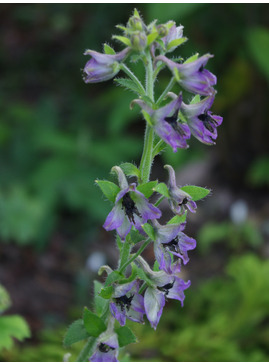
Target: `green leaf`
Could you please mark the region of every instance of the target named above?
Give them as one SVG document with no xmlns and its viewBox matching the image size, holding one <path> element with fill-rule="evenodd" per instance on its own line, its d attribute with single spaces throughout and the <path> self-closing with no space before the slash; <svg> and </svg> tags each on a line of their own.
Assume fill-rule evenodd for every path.
<svg viewBox="0 0 269 364">
<path fill-rule="evenodd" d="M 163 140 L 159 140 L 155 145 L 153 151 L 153 156 L 157 156 L 160 153 L 165 149 L 167 145 Z"/>
<path fill-rule="evenodd" d="M 120 327 L 114 331 L 118 334 L 119 347 L 123 347 L 129 344 L 137 342 L 137 340 L 135 336 L 131 330 L 126 326 L 122 326 L 124 327 Z"/>
<path fill-rule="evenodd" d="M 185 64 L 187 64 L 197 60 L 199 56 L 199 53 L 196 53 L 196 54 L 188 58 L 187 59 L 184 63 Z"/>
<path fill-rule="evenodd" d="M 103 285 L 98 281 L 95 280 L 94 283 L 94 305 L 96 314 L 100 316 L 103 312 L 106 305 L 106 299 L 105 299 L 99 295 L 102 289 L 103 289 Z"/>
<path fill-rule="evenodd" d="M 70 346 L 75 343 L 85 339 L 89 337 L 89 335 L 86 330 L 84 326 L 82 318 L 78 320 L 74 321 L 69 327 L 64 337 L 64 338 L 63 342 L 64 346 Z"/>
<path fill-rule="evenodd" d="M 115 202 L 116 197 L 120 190 L 120 187 L 118 186 L 114 183 L 109 181 L 103 180 L 97 180 L 95 181 L 104 194 L 111 202 Z"/>
<path fill-rule="evenodd" d="M 0 314 L 1 314 L 10 307 L 11 303 L 10 297 L 6 289 L 0 284 Z"/>
<path fill-rule="evenodd" d="M 168 189 L 166 184 L 162 182 L 163 183 L 158 184 L 153 190 L 164 196 L 168 198 L 170 198 L 169 190 Z"/>
<path fill-rule="evenodd" d="M 147 275 L 142 268 L 137 267 L 137 276 L 142 280 L 146 282 L 148 286 L 152 287 L 154 286 L 154 282 L 152 281 L 151 280 Z"/>
<path fill-rule="evenodd" d="M 187 39 L 188 38 L 185 37 L 181 38 L 173 40 L 168 44 L 167 48 L 168 52 L 171 48 L 176 47 L 177 47 L 187 41 Z"/>
<path fill-rule="evenodd" d="M 142 225 L 142 227 L 146 234 L 154 241 L 156 237 L 155 235 L 155 231 L 153 227 L 148 223 L 146 223 Z"/>
<path fill-rule="evenodd" d="M 115 39 L 119 41 L 125 45 L 127 45 L 129 47 L 131 46 L 131 42 L 129 38 L 128 40 L 128 38 L 123 36 L 118 36 L 114 35 L 113 34 L 112 39 Z"/>
<path fill-rule="evenodd" d="M 150 33 L 147 37 L 147 45 L 150 45 L 153 41 L 154 43 L 155 39 L 158 37 L 158 33 L 157 31 L 155 32 Z"/>
<path fill-rule="evenodd" d="M 4 316 L 0 317 L 0 350 L 4 348 L 9 349 L 12 347 L 13 343 L 13 338 L 20 340 L 20 341 L 31 336 L 30 331 L 28 325 L 24 319 L 18 315 L 13 315 L 9 316 Z"/>
<path fill-rule="evenodd" d="M 177 225 L 185 222 L 186 221 L 187 213 L 186 211 L 183 215 L 177 215 L 173 217 L 173 218 L 169 220 L 167 224 L 177 224 Z"/>
<path fill-rule="evenodd" d="M 140 178 L 141 174 L 140 171 L 134 164 L 126 162 L 121 164 L 120 167 L 127 176 L 135 176 L 139 178 Z"/>
<path fill-rule="evenodd" d="M 110 285 L 120 279 L 124 276 L 117 271 L 114 271 L 110 273 L 107 278 L 104 285 L 106 287 Z"/>
<path fill-rule="evenodd" d="M 121 86 L 129 90 L 134 92 L 136 94 L 140 95 L 141 91 L 137 84 L 132 80 L 127 78 L 117 78 L 113 80 Z"/>
<path fill-rule="evenodd" d="M 269 80 L 269 66 L 268 62 L 269 56 L 269 32 L 267 28 L 258 27 L 256 28 L 249 29 L 246 35 L 247 37 L 247 43 L 252 56 L 252 57 L 257 64 L 261 71 L 264 73 L 268 80 Z"/>
<path fill-rule="evenodd" d="M 208 189 L 196 186 L 183 186 L 185 187 L 181 187 L 181 190 L 187 193 L 192 197 L 193 201 L 196 201 L 201 199 L 207 196 L 211 191 Z"/>
<path fill-rule="evenodd" d="M 201 101 L 200 94 L 199 96 L 198 94 L 194 96 L 191 101 L 190 104 L 194 104 L 200 102 Z"/>
<path fill-rule="evenodd" d="M 146 238 L 141 234 L 134 228 L 132 228 L 131 232 L 128 234 L 127 239 L 128 237 L 128 242 L 133 243 L 131 244 L 136 244 L 140 242 Z"/>
<path fill-rule="evenodd" d="M 145 183 L 138 186 L 137 189 L 139 191 L 144 194 L 145 197 L 148 198 L 153 194 L 155 186 L 158 184 L 158 181 L 152 181 Z"/>
<path fill-rule="evenodd" d="M 84 326 L 89 336 L 97 337 L 103 332 L 106 330 L 106 326 L 103 320 L 98 316 L 85 307 L 84 310 L 83 314 L 83 318 Z"/>
<path fill-rule="evenodd" d="M 109 46 L 109 45 L 105 43 L 104 46 L 104 52 L 107 54 L 111 55 L 115 55 L 116 53 L 113 48 Z"/>
<path fill-rule="evenodd" d="M 109 287 L 106 287 L 102 289 L 101 290 L 99 294 L 102 298 L 108 300 L 106 299 L 110 299 L 114 291 L 113 287 L 111 286 L 107 286 Z"/>
</svg>

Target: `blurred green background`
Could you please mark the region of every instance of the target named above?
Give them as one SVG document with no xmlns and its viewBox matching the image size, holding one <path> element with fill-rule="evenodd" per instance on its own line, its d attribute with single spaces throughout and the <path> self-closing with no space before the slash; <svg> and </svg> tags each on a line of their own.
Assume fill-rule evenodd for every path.
<svg viewBox="0 0 269 364">
<path fill-rule="evenodd" d="M 225 118 L 215 147 L 207 147 L 192 139 L 188 150 L 174 153 L 169 149 L 156 159 L 152 177 L 165 181 L 166 176 L 161 165 L 168 162 L 178 169 L 178 184 L 196 184 L 214 189 L 213 194 L 199 204 L 197 213 L 191 216 L 186 230 L 187 234 L 197 239 L 198 248 L 190 254 L 191 260 L 182 273 L 193 282 L 186 294 L 185 306 L 182 310 L 177 302 L 169 302 L 156 332 L 147 325 L 131 325 L 139 338 L 139 344 L 129 346 L 130 360 L 137 361 L 269 361 L 269 201 L 268 196 L 269 174 L 269 112 L 268 93 L 269 71 L 269 4 L 0 4 L 1 21 L 0 144 L 0 282 L 10 293 L 12 305 L 7 314 L 21 314 L 29 324 L 33 336 L 22 343 L 0 351 L 0 359 L 7 361 L 61 361 L 64 353 L 71 352 L 73 361 L 82 344 L 66 349 L 62 347 L 62 337 L 68 324 L 79 317 L 83 305 L 90 305 L 92 297 L 92 280 L 97 277 L 95 263 L 115 265 L 117 255 L 112 235 L 102 229 L 103 222 L 111 207 L 93 182 L 97 178 L 108 178 L 111 166 L 127 161 L 138 163 L 142 147 L 144 126 L 137 109 L 130 111 L 129 104 L 134 96 L 110 82 L 93 85 L 83 84 L 81 71 L 88 58 L 82 55 L 87 47 L 101 52 L 103 42 L 112 44 L 111 35 L 118 33 L 115 24 L 125 24 L 136 6 L 147 24 L 156 18 L 161 22 L 172 20 L 184 26 L 184 34 L 190 40 L 173 53 L 186 57 L 198 52 L 202 54 L 209 52 L 215 55 L 207 67 L 218 76 L 217 93 L 213 111 Z M 169 74 L 164 72 L 158 84 L 159 93 L 168 80 Z M 147 258 L 152 260 L 152 251 L 146 251 Z M 143 76 L 139 64 L 136 71 Z M 116 51 L 122 47 L 116 43 Z"/>
</svg>

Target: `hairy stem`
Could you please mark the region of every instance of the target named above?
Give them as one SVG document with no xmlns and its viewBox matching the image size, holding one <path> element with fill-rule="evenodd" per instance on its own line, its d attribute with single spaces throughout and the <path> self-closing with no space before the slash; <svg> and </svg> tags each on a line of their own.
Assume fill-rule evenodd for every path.
<svg viewBox="0 0 269 364">
<path fill-rule="evenodd" d="M 151 241 L 151 240 L 149 237 L 141 246 L 138 251 L 134 254 L 132 254 L 130 259 L 126 262 L 123 265 L 119 271 L 119 273 L 123 273 L 124 271 L 128 266 L 130 264 L 140 255 L 149 244 Z"/>
<path fill-rule="evenodd" d="M 145 183 L 149 181 L 153 159 L 153 153 L 152 153 L 154 138 L 154 132 L 151 126 L 147 124 L 145 132 L 144 145 L 140 166 L 141 178 L 142 183 Z M 149 52 L 147 55 L 146 76 L 146 95 L 154 102 L 154 86 L 153 69 L 152 60 Z"/>
</svg>

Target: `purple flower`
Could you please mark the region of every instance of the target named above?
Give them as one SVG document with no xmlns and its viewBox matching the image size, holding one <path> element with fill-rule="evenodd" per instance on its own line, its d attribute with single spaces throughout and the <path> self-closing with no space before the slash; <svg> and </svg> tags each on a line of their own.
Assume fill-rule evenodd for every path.
<svg viewBox="0 0 269 364">
<path fill-rule="evenodd" d="M 109 321 L 107 330 L 98 337 L 96 350 L 90 358 L 90 362 L 115 362 L 119 361 L 117 359 L 119 351 L 119 346 L 117 334 L 115 333 L 113 328 L 114 326 L 114 318 L 111 318 L 113 319 Z"/>
<path fill-rule="evenodd" d="M 215 144 L 214 140 L 217 138 L 217 127 L 222 123 L 223 119 L 221 116 L 213 115 L 209 110 L 213 103 L 214 99 L 214 95 L 202 99 L 202 101 L 195 103 L 187 105 L 182 102 L 182 107 L 181 111 L 186 118 L 192 134 L 201 142 L 207 144 Z"/>
<path fill-rule="evenodd" d="M 175 299 L 181 301 L 181 305 L 183 306 L 183 302 L 185 298 L 184 292 L 183 291 L 189 287 L 191 283 L 190 281 L 184 282 L 181 278 L 176 275 L 171 275 L 167 274 L 163 271 L 153 272 L 143 258 L 139 257 L 137 260 L 138 262 L 147 274 L 152 282 L 152 286 L 147 288 L 145 292 L 144 298 L 144 302 L 146 315 L 152 327 L 156 329 L 160 319 L 166 299 Z"/>
<path fill-rule="evenodd" d="M 141 323 L 143 322 L 143 315 L 145 314 L 144 305 L 144 300 L 143 296 L 138 293 L 139 289 L 139 281 L 134 281 L 129 283 L 117 286 L 114 293 L 112 297 L 112 301 L 110 304 L 110 309 L 111 313 L 119 322 L 121 326 L 124 326 L 126 322 L 126 317 L 133 321 Z"/>
<path fill-rule="evenodd" d="M 106 81 L 112 78 L 119 72 L 120 68 L 119 62 L 123 61 L 129 53 L 130 48 L 126 48 L 120 52 L 113 55 L 109 54 L 99 53 L 95 51 L 89 50 L 85 51 L 84 55 L 89 55 L 92 57 L 86 64 L 84 68 L 84 79 L 85 83 L 96 83 Z"/>
<path fill-rule="evenodd" d="M 168 189 L 170 197 L 168 201 L 173 212 L 178 215 L 182 215 L 185 211 L 187 207 L 190 211 L 194 213 L 197 212 L 195 210 L 197 207 L 196 203 L 193 201 L 190 195 L 179 188 L 177 187 L 176 183 L 175 172 L 173 168 L 169 165 L 165 165 L 164 168 L 168 169 L 169 176 L 168 185 Z"/>
<path fill-rule="evenodd" d="M 143 232 L 141 225 L 145 223 L 147 220 L 160 218 L 161 214 L 160 210 L 149 202 L 142 193 L 137 190 L 135 184 L 128 185 L 126 178 L 122 171 L 119 167 L 113 167 L 118 174 L 121 190 L 116 197 L 115 204 L 112 210 L 108 215 L 103 227 L 108 231 L 116 229 L 118 233 L 122 240 L 124 240 L 130 231 L 132 226 L 135 226 L 136 229 Z"/>
<path fill-rule="evenodd" d="M 171 274 L 179 272 L 181 267 L 181 262 L 176 258 L 179 258 L 183 260 L 184 265 L 188 263 L 189 259 L 187 251 L 195 249 L 196 245 L 196 240 L 187 236 L 187 235 L 182 232 L 185 227 L 185 223 L 177 224 L 169 224 L 162 226 L 156 221 L 154 221 L 155 230 L 156 238 L 154 242 L 154 251 L 155 257 L 159 264 L 159 269 L 164 270 L 166 273 Z M 175 261 L 172 265 L 172 261 L 170 253 L 175 257 Z"/>
<path fill-rule="evenodd" d="M 178 121 L 178 113 L 181 106 L 182 100 L 182 96 L 180 93 L 179 96 L 163 107 L 156 110 L 151 109 L 144 101 L 138 99 L 133 101 L 133 103 L 137 103 L 150 117 L 153 125 L 154 131 L 168 144 L 172 147 L 174 152 L 176 152 L 178 148 L 187 148 L 188 146 L 186 140 L 190 138 L 190 130 L 187 124 L 184 124 Z"/>
<path fill-rule="evenodd" d="M 195 93 L 202 95 L 209 95 L 215 92 L 213 88 L 217 81 L 216 76 L 204 68 L 209 58 L 214 56 L 207 54 L 194 61 L 187 63 L 179 64 L 173 61 L 162 55 L 156 57 L 156 62 L 161 61 L 165 63 L 183 88 L 190 92 Z"/>
</svg>

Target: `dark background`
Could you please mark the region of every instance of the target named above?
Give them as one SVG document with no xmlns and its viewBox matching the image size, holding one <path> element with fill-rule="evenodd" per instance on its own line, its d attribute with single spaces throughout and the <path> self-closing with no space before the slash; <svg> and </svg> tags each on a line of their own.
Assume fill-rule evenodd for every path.
<svg viewBox="0 0 269 364">
<path fill-rule="evenodd" d="M 66 326 L 81 316 L 82 306 L 91 304 L 92 280 L 97 277 L 95 263 L 116 265 L 117 253 L 112 234 L 105 232 L 101 227 L 111 207 L 94 183 L 95 179 L 112 178 L 109 174 L 111 167 L 126 161 L 138 163 L 142 149 L 144 126 L 137 108 L 130 112 L 129 105 L 134 95 L 118 87 L 111 81 L 94 85 L 83 84 L 82 71 L 87 59 L 82 53 L 88 48 L 102 52 L 102 43 L 107 42 L 118 51 L 122 49 L 120 45 L 111 41 L 112 34 L 119 34 L 115 24 L 125 24 L 136 6 L 147 24 L 156 18 L 161 22 L 172 20 L 184 26 L 184 34 L 190 40 L 173 53 L 185 58 L 197 52 L 214 54 L 207 67 L 218 77 L 217 94 L 213 111 L 224 118 L 215 147 L 208 147 L 192 139 L 188 150 L 174 153 L 169 149 L 156 159 L 152 175 L 162 181 L 167 180 L 162 165 L 170 162 L 178 171 L 178 183 L 200 185 L 213 189 L 212 195 L 198 204 L 198 212 L 190 217 L 186 230 L 187 234 L 197 239 L 198 248 L 190 254 L 191 260 L 182 273 L 193 282 L 186 294 L 185 306 L 182 310 L 177 302 L 169 302 L 156 332 L 147 325 L 132 325 L 141 343 L 129 347 L 131 361 L 267 361 L 269 357 L 269 262 L 269 204 L 268 195 L 269 173 L 268 139 L 269 135 L 268 113 L 269 49 L 269 6 L 265 4 L 31 4 L 24 5 L 1 4 L 0 102 L 0 282 L 10 293 L 13 305 L 8 312 L 22 315 L 31 327 L 32 338 L 0 353 L 0 359 L 8 361 L 61 361 L 65 352 L 79 352 L 80 344 L 71 349 L 62 349 L 62 339 Z M 157 92 L 161 92 L 170 75 L 164 72 L 160 77 Z M 145 254 L 149 260 L 153 258 L 150 248 Z M 139 76 L 143 77 L 142 70 L 138 67 Z"/>
</svg>

